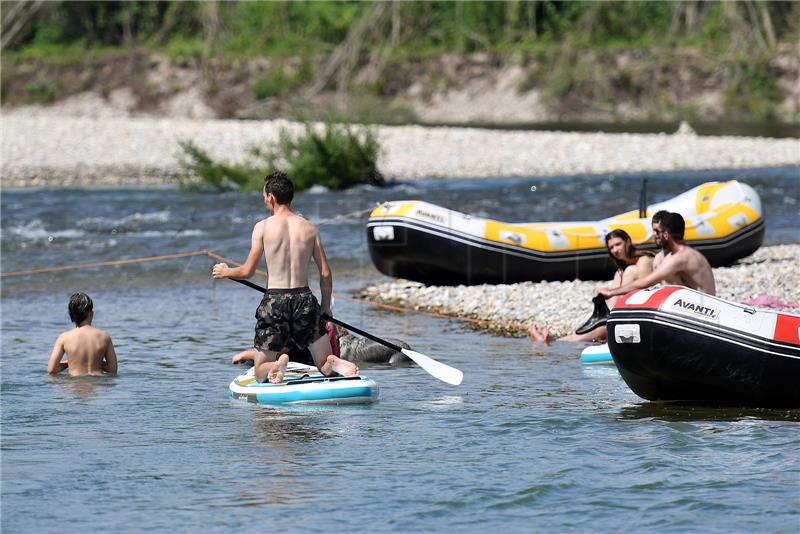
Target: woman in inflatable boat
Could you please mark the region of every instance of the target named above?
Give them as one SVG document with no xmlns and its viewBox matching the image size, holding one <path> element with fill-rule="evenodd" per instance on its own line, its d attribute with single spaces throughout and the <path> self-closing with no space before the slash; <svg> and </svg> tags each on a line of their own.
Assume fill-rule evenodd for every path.
<svg viewBox="0 0 800 534">
<path fill-rule="evenodd" d="M 653 270 L 653 252 L 642 250 L 636 248 L 627 232 L 621 229 L 614 229 L 605 236 L 605 241 L 608 252 L 617 267 L 612 283 L 610 288 L 617 288 L 630 283 L 637 279 L 649 275 Z M 559 338 L 559 340 L 576 342 L 595 341 L 606 339 L 606 326 L 602 325 L 582 334 L 575 333 Z M 541 341 L 547 343 L 553 340 L 549 334 L 549 328 L 545 327 L 540 334 L 537 324 L 532 324 L 529 330 L 531 340 L 535 343 Z M 612 308 L 619 297 L 611 297 L 606 303 L 608 308 Z"/>
</svg>

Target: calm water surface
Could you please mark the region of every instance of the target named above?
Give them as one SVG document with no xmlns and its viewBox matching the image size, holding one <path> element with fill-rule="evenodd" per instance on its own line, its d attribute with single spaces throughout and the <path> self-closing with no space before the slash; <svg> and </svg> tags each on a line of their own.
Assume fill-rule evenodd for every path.
<svg viewBox="0 0 800 534">
<path fill-rule="evenodd" d="M 389 190 L 360 189 L 343 193 L 304 193 L 296 200 L 296 208 L 319 223 L 335 275 L 336 315 L 380 335 L 405 339 L 420 351 L 463 370 L 466 378 L 459 388 L 440 383 L 418 368 L 364 368 L 381 386 L 380 401 L 372 406 L 280 409 L 254 406 L 227 398 L 228 383 L 240 371 L 229 364 L 231 354 L 252 343 L 253 314 L 260 295 L 233 282 L 209 280 L 212 261 L 204 257 L 2 279 L 2 530 L 8 532 L 292 530 L 296 531 L 479 531 L 500 527 L 512 533 L 546 529 L 588 531 L 641 528 L 663 531 L 742 531 L 797 532 L 800 528 L 800 411 L 649 403 L 633 395 L 613 368 L 582 368 L 576 360 L 582 346 L 562 344 L 533 349 L 526 340 L 499 338 L 467 330 L 458 322 L 384 311 L 346 299 L 355 289 L 381 277 L 369 262 L 364 236 L 365 212 L 379 199 L 423 198 L 456 209 L 506 220 L 595 219 L 636 207 L 639 177 L 564 178 L 401 185 Z M 209 248 L 238 260 L 246 255 L 251 227 L 263 214 L 258 194 L 184 194 L 170 190 L 8 191 L 2 194 L 2 272 Z M 121 364 L 119 377 L 91 379 L 46 376 L 46 361 L 57 333 L 69 327 L 65 301 L 73 290 L 85 290 L 95 299 L 96 325 L 112 332 Z M 650 176 L 651 200 L 662 200 L 712 178 L 740 178 L 758 189 L 768 216 L 767 242 L 797 242 L 798 169 Z"/>
</svg>

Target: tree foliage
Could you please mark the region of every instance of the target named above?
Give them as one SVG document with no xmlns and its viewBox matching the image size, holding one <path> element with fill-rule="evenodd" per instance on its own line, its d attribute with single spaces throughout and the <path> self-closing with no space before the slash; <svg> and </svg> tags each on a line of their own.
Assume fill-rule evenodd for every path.
<svg viewBox="0 0 800 534">
<path fill-rule="evenodd" d="M 679 2 L 624 1 L 616 2 L 577 2 L 550 0 L 464 1 L 438 1 L 398 2 L 387 25 L 399 23 L 399 51 L 495 52 L 546 43 L 579 42 L 593 46 L 616 44 L 668 43 L 694 40 L 749 41 L 769 48 L 777 40 L 793 40 L 800 30 L 800 6 L 794 2 L 781 1 L 705 2 L 694 0 Z M 173 40 L 204 39 L 213 31 L 213 53 L 252 56 L 266 56 L 328 52 L 344 40 L 353 26 L 375 4 L 350 0 L 337 2 L 311 1 L 258 2 L 242 1 L 220 2 L 138 1 L 73 1 L 45 2 L 42 8 L 35 11 L 7 47 L 12 52 L 43 45 L 70 45 L 79 43 L 87 47 L 134 45 L 162 46 Z M 389 37 L 385 28 L 375 27 L 369 39 L 384 42 Z M 4 2 L 5 12 L 12 12 L 15 2 Z M 14 23 L 4 16 L 4 34 Z"/>
<path fill-rule="evenodd" d="M 3 57 L 66 57 L 65 62 L 85 59 L 87 50 L 146 48 L 166 53 L 169 57 L 199 60 L 205 73 L 212 57 L 220 60 L 213 64 L 231 65 L 254 58 L 268 58 L 271 66 L 250 88 L 256 100 L 300 94 L 308 100 L 324 90 L 391 97 L 393 89 L 403 85 L 392 74 L 409 72 L 413 77 L 413 65 L 443 54 L 481 53 L 529 64 L 538 62 L 547 68 L 530 71 L 530 78 L 519 85 L 521 91 L 539 88 L 548 99 L 569 103 L 571 97 L 609 101 L 609 91 L 622 84 L 635 91 L 658 92 L 657 83 L 633 88 L 623 73 L 618 81 L 593 60 L 621 49 L 645 50 L 653 57 L 665 57 L 674 49 L 692 49 L 705 59 L 725 91 L 725 110 L 741 118 L 769 119 L 786 92 L 775 83 L 771 64 L 781 43 L 793 45 L 800 40 L 800 2 L 755 0 L 709 2 L 697 0 L 672 1 L 591 1 L 527 0 L 479 1 L 455 0 L 366 2 L 354 1 L 136 1 L 105 1 L 3 2 Z M 57 88 L 36 80 L 24 89 L 29 100 L 43 102 L 57 98 Z M 299 64 L 299 69 L 284 67 Z"/>
</svg>

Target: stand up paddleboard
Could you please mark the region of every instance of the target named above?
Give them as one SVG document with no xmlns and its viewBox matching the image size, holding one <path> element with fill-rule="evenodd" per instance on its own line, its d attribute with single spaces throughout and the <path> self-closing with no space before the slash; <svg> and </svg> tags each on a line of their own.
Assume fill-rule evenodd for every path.
<svg viewBox="0 0 800 534">
<path fill-rule="evenodd" d="M 615 365 L 607 343 L 600 345 L 594 345 L 586 347 L 582 352 L 580 358 L 581 365 Z"/>
<path fill-rule="evenodd" d="M 255 380 L 253 367 L 230 383 L 230 397 L 264 405 L 311 404 L 342 404 L 371 403 L 378 399 L 379 387 L 374 380 L 364 377 L 325 377 L 315 367 L 289 362 L 283 383 L 260 383 Z"/>
</svg>

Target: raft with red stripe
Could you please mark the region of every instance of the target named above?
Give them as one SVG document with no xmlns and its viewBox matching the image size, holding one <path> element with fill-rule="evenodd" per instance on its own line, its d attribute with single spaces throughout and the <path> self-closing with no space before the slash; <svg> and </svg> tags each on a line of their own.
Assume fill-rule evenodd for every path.
<svg viewBox="0 0 800 534">
<path fill-rule="evenodd" d="M 755 308 L 709 295 L 680 286 L 656 286 L 629 293 L 619 300 L 610 314 L 607 325 L 610 352 L 622 377 L 635 394 L 649 400 L 707 400 L 767 406 L 800 407 L 800 315 Z"/>
</svg>

